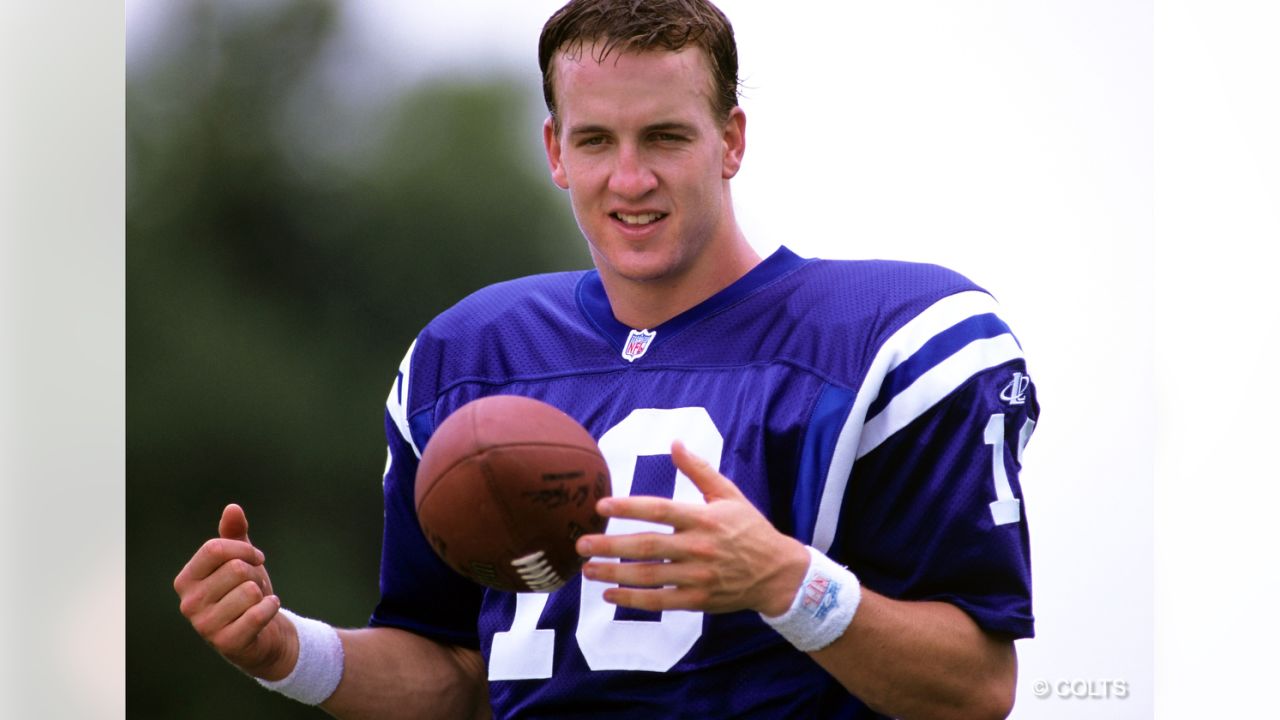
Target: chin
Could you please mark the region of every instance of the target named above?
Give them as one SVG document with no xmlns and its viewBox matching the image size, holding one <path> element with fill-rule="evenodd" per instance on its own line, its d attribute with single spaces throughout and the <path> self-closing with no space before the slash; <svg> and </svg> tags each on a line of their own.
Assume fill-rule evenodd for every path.
<svg viewBox="0 0 1280 720">
<path fill-rule="evenodd" d="M 664 254 L 648 252 L 628 252 L 621 257 L 613 256 L 607 264 L 612 273 L 631 282 L 652 282 L 671 278 L 679 274 L 680 264 L 677 259 Z"/>
</svg>

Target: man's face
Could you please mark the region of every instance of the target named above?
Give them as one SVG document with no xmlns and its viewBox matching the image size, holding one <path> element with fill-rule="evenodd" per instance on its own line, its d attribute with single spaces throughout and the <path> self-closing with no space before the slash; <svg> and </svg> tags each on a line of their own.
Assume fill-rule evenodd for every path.
<svg viewBox="0 0 1280 720">
<path fill-rule="evenodd" d="M 715 120 L 708 97 L 711 86 L 710 72 L 702 49 L 614 53 L 599 64 L 586 47 L 577 59 L 560 54 L 556 59 L 554 85 L 560 125 L 558 134 L 548 119 L 543 132 L 554 181 L 569 192 L 576 218 L 589 243 L 596 266 L 607 281 L 674 284 L 690 278 L 705 278 L 716 262 L 717 249 L 725 248 L 735 230 L 727 185 L 739 168 L 744 146 L 744 115 L 736 107 L 725 124 Z"/>
</svg>

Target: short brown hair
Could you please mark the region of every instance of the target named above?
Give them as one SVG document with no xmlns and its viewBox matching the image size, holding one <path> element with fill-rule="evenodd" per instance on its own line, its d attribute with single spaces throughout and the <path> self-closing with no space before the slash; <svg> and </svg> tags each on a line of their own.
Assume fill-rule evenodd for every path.
<svg viewBox="0 0 1280 720">
<path fill-rule="evenodd" d="M 539 62 L 542 73 L 544 99 L 555 124 L 559 128 L 553 81 L 553 61 L 557 52 L 580 53 L 587 44 L 598 43 L 594 59 L 601 63 L 613 51 L 641 51 L 659 49 L 675 52 L 691 45 L 703 49 L 708 60 L 712 77 L 711 99 L 713 112 L 723 122 L 738 103 L 738 62 L 736 44 L 730 22 L 720 10 L 705 0 L 572 0 L 551 17 L 544 26 L 539 43 Z"/>
</svg>

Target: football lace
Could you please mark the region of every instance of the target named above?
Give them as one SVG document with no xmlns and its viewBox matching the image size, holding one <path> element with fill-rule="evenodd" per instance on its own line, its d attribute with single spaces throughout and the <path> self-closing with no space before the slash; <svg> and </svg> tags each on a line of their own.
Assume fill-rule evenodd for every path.
<svg viewBox="0 0 1280 720">
<path fill-rule="evenodd" d="M 511 561 L 521 578 L 525 581 L 529 588 L 536 592 L 552 590 L 565 583 L 547 560 L 544 551 L 540 550 L 536 552 Z"/>
</svg>

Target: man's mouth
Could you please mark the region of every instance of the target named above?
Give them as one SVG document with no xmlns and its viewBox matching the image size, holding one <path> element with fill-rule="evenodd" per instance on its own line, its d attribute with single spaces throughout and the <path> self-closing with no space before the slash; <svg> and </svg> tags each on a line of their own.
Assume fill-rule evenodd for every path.
<svg viewBox="0 0 1280 720">
<path fill-rule="evenodd" d="M 666 217 L 666 213 L 653 212 L 637 214 L 631 214 L 617 212 L 610 214 L 615 218 L 628 225 L 644 226 Z"/>
</svg>

